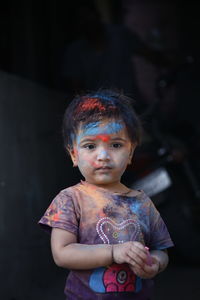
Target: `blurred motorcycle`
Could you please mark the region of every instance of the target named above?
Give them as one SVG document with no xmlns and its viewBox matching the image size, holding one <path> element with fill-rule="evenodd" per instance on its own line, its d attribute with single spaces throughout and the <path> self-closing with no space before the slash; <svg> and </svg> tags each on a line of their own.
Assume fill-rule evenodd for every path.
<svg viewBox="0 0 200 300">
<path fill-rule="evenodd" d="M 195 162 L 199 161 L 199 157 L 195 157 L 190 145 L 187 144 L 185 140 L 176 135 L 171 132 L 163 132 L 159 117 L 159 109 L 162 104 L 163 90 L 163 85 L 165 88 L 173 82 L 171 76 L 167 77 L 163 83 L 163 78 L 158 80 L 157 85 L 157 94 L 158 98 L 148 112 L 148 116 L 150 120 L 147 132 L 144 135 L 144 142 L 136 151 L 133 164 L 128 168 L 125 180 L 132 188 L 137 189 L 144 190 L 146 194 L 150 197 L 161 214 L 168 228 L 175 245 L 173 252 L 176 261 L 200 264 L 200 256 L 197 249 L 200 245 L 200 184 L 199 169 L 195 167 Z M 199 141 L 199 135 L 192 140 Z"/>
</svg>

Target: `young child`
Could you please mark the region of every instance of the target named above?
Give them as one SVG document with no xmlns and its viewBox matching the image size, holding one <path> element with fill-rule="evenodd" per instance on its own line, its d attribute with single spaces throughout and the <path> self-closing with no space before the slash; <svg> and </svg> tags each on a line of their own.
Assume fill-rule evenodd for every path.
<svg viewBox="0 0 200 300">
<path fill-rule="evenodd" d="M 121 94 L 107 90 L 76 97 L 71 103 L 65 113 L 63 125 L 64 144 L 72 159 L 74 166 L 78 166 L 85 180 L 76 185 L 62 190 L 55 198 L 39 222 L 42 226 L 51 230 L 51 247 L 54 260 L 57 265 L 71 270 L 67 279 L 65 291 L 68 300 L 85 299 L 89 300 L 100 299 L 134 299 L 145 300 L 150 299 L 153 284 L 152 278 L 165 269 L 168 263 L 166 248 L 173 246 L 170 236 L 162 219 L 152 202 L 143 191 L 138 191 L 130 189 L 120 182 L 127 165 L 131 163 L 135 148 L 140 143 L 141 133 L 141 127 L 140 122 L 131 105 L 131 100 Z"/>
</svg>

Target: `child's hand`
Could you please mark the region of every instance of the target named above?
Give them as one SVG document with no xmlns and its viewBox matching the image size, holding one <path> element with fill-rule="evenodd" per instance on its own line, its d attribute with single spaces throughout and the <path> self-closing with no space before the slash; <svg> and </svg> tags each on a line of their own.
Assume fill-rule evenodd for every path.
<svg viewBox="0 0 200 300">
<path fill-rule="evenodd" d="M 139 242 L 134 241 L 130 241 L 122 244 L 117 244 L 113 245 L 113 258 L 114 262 L 118 264 L 127 263 L 131 266 L 132 270 L 136 269 L 137 270 L 141 270 L 145 267 L 147 259 L 147 251 L 144 246 L 144 245 Z"/>
<path fill-rule="evenodd" d="M 113 245 L 113 258 L 116 263 L 120 264 L 124 263 L 128 263 L 132 271 L 138 276 L 142 278 L 147 279 L 152 278 L 158 273 L 160 264 L 158 259 L 156 256 L 150 255 L 148 249 L 144 245 L 140 243 L 135 241 L 136 242 L 125 242 L 127 243 Z"/>
<path fill-rule="evenodd" d="M 159 266 L 160 266 L 159 262 L 157 258 L 153 256 L 151 256 L 151 265 L 150 265 L 146 263 L 142 268 L 137 265 L 133 266 L 134 265 L 129 264 L 129 266 L 134 273 L 138 276 L 145 279 L 149 279 L 154 277 L 156 276 L 159 270 Z"/>
</svg>

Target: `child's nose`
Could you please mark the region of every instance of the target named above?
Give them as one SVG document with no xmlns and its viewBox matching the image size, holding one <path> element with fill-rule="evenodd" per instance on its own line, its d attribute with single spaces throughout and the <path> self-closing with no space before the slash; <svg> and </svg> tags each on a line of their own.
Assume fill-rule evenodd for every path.
<svg viewBox="0 0 200 300">
<path fill-rule="evenodd" d="M 102 149 L 98 152 L 97 157 L 97 159 L 100 160 L 109 160 L 110 158 L 110 156 L 107 150 L 106 149 Z"/>
</svg>

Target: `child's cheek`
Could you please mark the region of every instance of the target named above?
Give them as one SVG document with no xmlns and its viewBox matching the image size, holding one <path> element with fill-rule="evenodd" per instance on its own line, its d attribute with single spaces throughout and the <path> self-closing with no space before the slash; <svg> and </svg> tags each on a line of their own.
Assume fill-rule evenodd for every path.
<svg viewBox="0 0 200 300">
<path fill-rule="evenodd" d="M 82 166 L 90 166 L 88 167 L 98 168 L 99 166 L 100 165 L 91 158 L 91 154 L 90 153 L 83 156 L 85 157 L 82 159 Z"/>
<path fill-rule="evenodd" d="M 121 153 L 119 159 L 118 160 L 121 168 L 122 167 L 123 169 L 124 165 L 126 167 L 128 163 L 129 159 L 129 156 L 127 152 L 123 152 L 125 153 Z"/>
<path fill-rule="evenodd" d="M 82 166 L 86 166 L 94 164 L 93 163 L 93 162 L 91 158 L 91 155 L 88 153 L 83 153 L 80 149 L 80 154 L 77 150 L 77 156 L 79 160 L 79 162 Z"/>
<path fill-rule="evenodd" d="M 97 168 L 101 167 L 99 165 L 99 164 L 93 161 L 90 162 L 90 163 L 92 167 Z"/>
<path fill-rule="evenodd" d="M 92 159 L 90 158 L 92 157 L 88 157 L 87 162 L 88 165 L 94 168 L 97 168 L 98 166 L 98 164 Z"/>
</svg>

